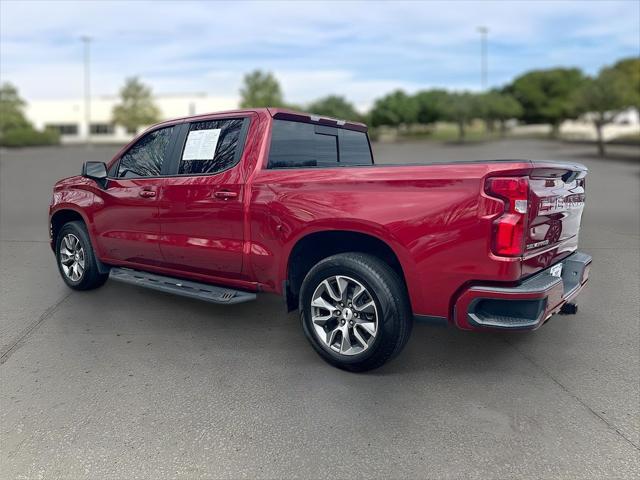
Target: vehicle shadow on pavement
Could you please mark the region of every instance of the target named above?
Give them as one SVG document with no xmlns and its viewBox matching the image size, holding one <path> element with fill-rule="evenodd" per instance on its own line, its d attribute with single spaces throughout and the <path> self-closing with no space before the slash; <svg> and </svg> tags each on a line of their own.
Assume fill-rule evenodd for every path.
<svg viewBox="0 0 640 480">
<path fill-rule="evenodd" d="M 327 364 L 317 355 L 304 337 L 297 312 L 287 313 L 282 298 L 274 295 L 259 295 L 257 301 L 229 306 L 213 304 L 166 294 L 143 288 L 109 282 L 102 288 L 94 291 L 76 293 L 70 299 L 72 309 L 86 314 L 65 315 L 60 327 L 64 330 L 138 339 L 135 344 L 166 342 L 169 337 L 189 355 L 195 350 L 203 351 L 205 359 L 220 361 L 226 352 L 233 357 L 241 356 L 245 359 L 238 368 L 273 362 L 293 373 L 304 374 L 309 371 L 325 370 L 339 375 L 409 377 L 415 374 L 441 376 L 469 375 L 471 371 L 499 369 L 517 353 L 509 344 L 495 334 L 459 331 L 452 327 L 441 327 L 415 324 L 408 344 L 398 357 L 379 369 L 362 374 L 342 372 Z M 105 305 L 104 310 L 95 306 Z M 157 355 L 155 361 L 163 361 Z"/>
</svg>

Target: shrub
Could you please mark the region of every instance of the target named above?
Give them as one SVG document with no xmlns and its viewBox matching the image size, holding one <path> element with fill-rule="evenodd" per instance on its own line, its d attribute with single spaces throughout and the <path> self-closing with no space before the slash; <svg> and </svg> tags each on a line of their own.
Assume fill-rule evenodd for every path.
<svg viewBox="0 0 640 480">
<path fill-rule="evenodd" d="M 20 147 L 33 146 L 54 145 L 59 144 L 59 133 L 54 130 L 39 131 L 29 127 L 24 127 L 7 130 L 0 138 L 0 146 L 9 147 Z"/>
</svg>

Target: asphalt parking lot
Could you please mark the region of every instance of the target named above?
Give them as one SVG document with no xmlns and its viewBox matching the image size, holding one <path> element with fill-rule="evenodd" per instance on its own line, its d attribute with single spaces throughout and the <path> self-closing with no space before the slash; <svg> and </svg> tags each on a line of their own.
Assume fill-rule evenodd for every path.
<svg viewBox="0 0 640 480">
<path fill-rule="evenodd" d="M 580 248 L 595 257 L 589 286 L 582 296 L 578 315 L 557 317 L 539 331 L 523 334 L 477 334 L 418 324 L 402 356 L 375 372 L 354 375 L 327 366 L 305 341 L 296 314 L 285 314 L 281 298 L 263 295 L 255 302 L 225 308 L 112 282 L 93 292 L 71 292 L 60 279 L 47 240 L 47 209 L 54 180 L 79 172 L 83 160 L 108 160 L 115 147 L 26 149 L 0 152 L 0 478 L 346 478 L 637 478 L 640 473 L 640 148 L 612 146 L 608 160 L 596 159 L 593 146 L 529 140 L 509 140 L 490 144 L 453 146 L 412 143 L 376 145 L 378 163 L 443 159 L 533 158 L 581 161 L 589 167 L 587 203 Z"/>
</svg>

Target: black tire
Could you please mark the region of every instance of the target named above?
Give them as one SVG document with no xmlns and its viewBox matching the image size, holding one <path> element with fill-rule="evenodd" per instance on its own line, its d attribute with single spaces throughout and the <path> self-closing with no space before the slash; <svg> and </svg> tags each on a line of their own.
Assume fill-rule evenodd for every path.
<svg viewBox="0 0 640 480">
<path fill-rule="evenodd" d="M 67 285 L 71 288 L 77 290 L 88 290 L 97 288 L 103 285 L 107 280 L 109 275 L 104 273 L 100 273 L 92 245 L 84 223 L 80 221 L 73 221 L 67 223 L 61 228 L 56 237 L 56 261 L 60 274 Z M 78 240 L 83 253 L 82 258 L 84 265 L 83 271 L 79 278 L 75 279 L 65 272 L 63 265 L 61 251 L 64 238 L 74 238 Z"/>
<path fill-rule="evenodd" d="M 395 271 L 386 263 L 373 256 L 355 252 L 334 255 L 322 260 L 309 271 L 301 286 L 299 306 L 304 333 L 314 349 L 326 361 L 332 365 L 342 369 L 357 372 L 371 370 L 379 367 L 400 353 L 409 338 L 413 322 L 408 296 L 403 282 Z M 372 342 L 363 352 L 347 355 L 334 351 L 325 341 L 321 340 L 315 330 L 312 320 L 312 302 L 314 293 L 324 280 L 337 275 L 350 277 L 364 286 L 374 301 L 377 312 L 377 332 Z"/>
</svg>

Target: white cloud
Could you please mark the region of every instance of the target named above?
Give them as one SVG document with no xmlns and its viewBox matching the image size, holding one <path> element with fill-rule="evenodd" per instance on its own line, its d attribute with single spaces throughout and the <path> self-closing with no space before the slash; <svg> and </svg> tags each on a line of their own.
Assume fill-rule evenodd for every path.
<svg viewBox="0 0 640 480">
<path fill-rule="evenodd" d="M 126 76 L 139 75 L 161 93 L 200 91 L 236 99 L 243 74 L 257 67 L 275 72 L 290 102 L 303 103 L 330 93 L 344 94 L 362 108 L 368 107 L 374 98 L 398 87 L 411 91 L 435 85 L 459 89 L 478 87 L 478 25 L 490 26 L 490 83 L 503 84 L 524 70 L 567 64 L 581 67 L 590 73 L 624 55 L 638 54 L 640 33 L 638 2 L 507 1 L 415 2 L 115 2 L 22 2 L 0 2 L 0 78 L 16 83 L 27 98 L 79 97 L 82 88 L 82 47 L 78 38 L 85 33 L 95 38 L 92 47 L 92 89 L 98 94 L 114 94 Z"/>
</svg>

